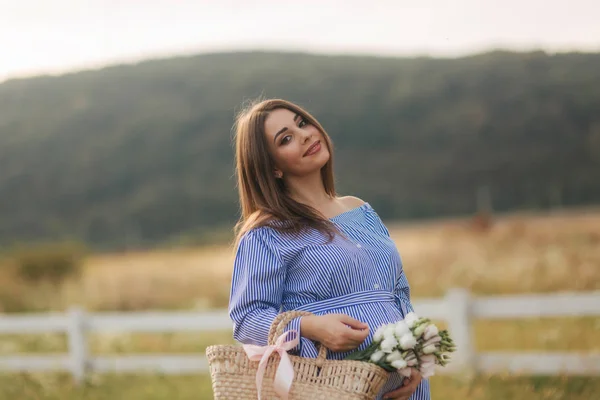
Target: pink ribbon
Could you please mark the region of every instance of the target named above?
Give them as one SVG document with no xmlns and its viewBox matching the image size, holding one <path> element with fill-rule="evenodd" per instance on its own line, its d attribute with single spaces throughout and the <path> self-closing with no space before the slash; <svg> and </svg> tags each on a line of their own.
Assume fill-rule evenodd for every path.
<svg viewBox="0 0 600 400">
<path fill-rule="evenodd" d="M 260 361 L 256 377 L 256 382 L 259 400 L 261 392 L 262 382 L 267 364 L 267 362 L 273 352 L 279 353 L 280 357 L 280 362 L 277 368 L 274 380 L 274 390 L 282 399 L 287 400 L 294 376 L 294 372 L 292 363 L 288 356 L 287 351 L 295 347 L 299 342 L 297 331 L 291 330 L 279 336 L 274 345 L 259 346 L 248 344 L 242 346 L 250 360 L 255 361 Z M 289 333 L 294 333 L 295 337 L 293 340 L 285 341 Z"/>
</svg>

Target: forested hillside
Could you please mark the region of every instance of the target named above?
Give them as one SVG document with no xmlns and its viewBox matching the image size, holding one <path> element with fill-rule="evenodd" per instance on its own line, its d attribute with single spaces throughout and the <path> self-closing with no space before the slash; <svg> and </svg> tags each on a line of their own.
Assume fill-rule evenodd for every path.
<svg viewBox="0 0 600 400">
<path fill-rule="evenodd" d="M 0 244 L 74 237 L 103 248 L 149 245 L 171 240 L 183 234 L 208 235 L 214 227 L 231 227 L 237 217 L 237 198 L 233 173 L 232 122 L 243 101 L 260 96 L 285 98 L 303 105 L 321 121 L 335 143 L 338 192 L 356 195 L 370 202 L 384 219 L 415 218 L 474 212 L 477 187 L 489 186 L 495 210 L 523 208 L 600 203 L 600 54 L 561 54 L 493 52 L 459 59 L 408 59 L 272 53 L 213 54 L 153 61 L 52 77 L 13 80 L 0 84 Z"/>
</svg>

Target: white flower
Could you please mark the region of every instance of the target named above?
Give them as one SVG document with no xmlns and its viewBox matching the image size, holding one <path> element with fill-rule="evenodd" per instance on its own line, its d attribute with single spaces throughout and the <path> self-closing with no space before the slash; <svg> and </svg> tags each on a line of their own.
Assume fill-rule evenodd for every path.
<svg viewBox="0 0 600 400">
<path fill-rule="evenodd" d="M 426 329 L 424 333 L 424 339 L 427 340 L 437 335 L 438 335 L 439 331 L 437 327 L 433 324 L 429 324 Z"/>
<path fill-rule="evenodd" d="M 388 355 L 387 354 L 386 361 L 391 362 L 398 360 L 403 359 L 402 355 L 398 350 L 394 350 L 393 352 Z"/>
<path fill-rule="evenodd" d="M 375 363 L 376 363 L 386 354 L 382 351 L 376 351 L 371 355 L 370 360 Z"/>
<path fill-rule="evenodd" d="M 434 375 L 434 371 L 436 360 L 435 356 L 431 354 L 430 355 L 426 355 L 422 357 L 421 358 L 421 365 L 419 366 L 419 370 L 424 379 Z"/>
<path fill-rule="evenodd" d="M 411 328 L 413 327 L 415 323 L 419 318 L 414 312 L 410 312 L 405 316 L 404 320 L 410 329 Z"/>
<path fill-rule="evenodd" d="M 373 340 L 376 342 L 380 342 L 383 340 L 384 336 L 384 334 L 385 326 L 380 326 L 376 331 L 373 337 Z"/>
<path fill-rule="evenodd" d="M 408 326 L 403 320 L 399 321 L 395 324 L 395 333 L 396 337 L 400 338 L 401 337 L 405 334 L 410 333 L 410 330 Z"/>
<path fill-rule="evenodd" d="M 428 378 L 434 375 L 435 364 L 425 364 L 421 366 L 420 371 L 421 374 L 424 379 Z"/>
<path fill-rule="evenodd" d="M 403 368 L 398 370 L 398 371 L 401 376 L 408 378 L 410 377 L 412 372 L 410 367 L 407 367 Z"/>
<path fill-rule="evenodd" d="M 404 335 L 400 338 L 400 345 L 402 349 L 406 350 L 414 348 L 417 343 L 417 342 L 415 338 L 412 334 L 409 333 Z"/>
<path fill-rule="evenodd" d="M 422 350 L 424 354 L 430 354 L 434 353 L 437 349 L 435 345 L 436 344 L 432 344 L 425 346 Z"/>
<path fill-rule="evenodd" d="M 393 324 L 389 324 L 384 327 L 383 335 L 384 339 L 391 338 L 395 337 L 394 336 L 395 328 Z"/>
<path fill-rule="evenodd" d="M 435 355 L 431 354 L 427 355 L 425 355 L 420 358 L 422 363 L 435 363 L 436 358 Z"/>
<path fill-rule="evenodd" d="M 407 362 L 405 360 L 401 359 L 400 360 L 396 360 L 392 362 L 391 363 L 392 367 L 399 369 L 405 368 L 407 366 Z"/>
<path fill-rule="evenodd" d="M 383 340 L 380 345 L 380 349 L 386 353 L 392 353 L 394 349 L 398 344 L 397 340 L 392 336 L 393 337 L 388 337 Z"/>
<path fill-rule="evenodd" d="M 426 346 L 432 344 L 440 343 L 442 340 L 440 336 L 438 335 L 436 335 L 424 341 L 423 346 Z"/>
</svg>

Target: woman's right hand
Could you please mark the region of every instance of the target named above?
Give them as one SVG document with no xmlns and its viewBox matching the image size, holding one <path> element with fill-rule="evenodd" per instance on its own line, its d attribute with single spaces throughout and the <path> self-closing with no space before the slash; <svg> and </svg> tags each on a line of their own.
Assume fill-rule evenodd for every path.
<svg viewBox="0 0 600 400">
<path fill-rule="evenodd" d="M 320 316 L 311 315 L 302 317 L 300 329 L 302 336 L 320 343 L 333 352 L 343 352 L 356 349 L 369 336 L 369 329 L 368 325 L 349 316 L 344 314 L 328 314 Z"/>
</svg>

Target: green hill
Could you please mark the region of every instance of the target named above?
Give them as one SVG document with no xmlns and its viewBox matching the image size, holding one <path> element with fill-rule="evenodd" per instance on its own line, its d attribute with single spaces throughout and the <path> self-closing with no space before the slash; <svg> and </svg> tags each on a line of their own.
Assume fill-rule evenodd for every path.
<svg viewBox="0 0 600 400">
<path fill-rule="evenodd" d="M 238 216 L 234 176 L 231 123 L 242 102 L 260 96 L 285 98 L 303 105 L 319 119 L 333 139 L 336 149 L 336 174 L 339 193 L 358 195 L 373 204 L 383 218 L 416 218 L 474 212 L 477 187 L 489 185 L 496 209 L 543 208 L 559 201 L 566 206 L 600 202 L 600 54 L 509 53 L 500 51 L 457 59 L 352 57 L 280 53 L 244 53 L 212 54 L 152 61 L 52 77 L 13 80 L 0 84 L 0 244 L 74 236 L 100 248 L 146 245 L 172 240 L 182 234 L 209 235 L 214 227 L 230 227 Z"/>
</svg>

